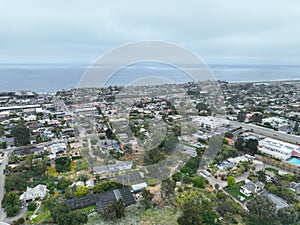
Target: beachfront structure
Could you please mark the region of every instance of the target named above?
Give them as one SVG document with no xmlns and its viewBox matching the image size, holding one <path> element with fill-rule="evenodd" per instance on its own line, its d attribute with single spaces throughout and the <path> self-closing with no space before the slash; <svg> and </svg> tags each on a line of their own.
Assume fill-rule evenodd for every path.
<svg viewBox="0 0 300 225">
<path fill-rule="evenodd" d="M 263 153 L 269 156 L 280 159 L 281 160 L 286 160 L 293 156 L 297 156 L 300 155 L 300 147 L 297 145 L 292 144 L 281 141 L 274 139 L 270 138 L 266 138 L 264 139 L 259 141 L 258 150 Z"/>
</svg>

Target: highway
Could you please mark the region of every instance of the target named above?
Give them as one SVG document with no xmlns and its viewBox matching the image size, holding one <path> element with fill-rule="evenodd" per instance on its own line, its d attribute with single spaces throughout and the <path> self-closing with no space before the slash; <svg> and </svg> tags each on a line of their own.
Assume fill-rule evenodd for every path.
<svg viewBox="0 0 300 225">
<path fill-rule="evenodd" d="M 267 128 L 251 124 L 248 124 L 235 121 L 230 121 L 230 124 L 235 127 L 241 127 L 245 130 L 252 130 L 252 132 L 259 134 L 276 139 L 283 141 L 292 143 L 300 145 L 300 136 L 293 135 L 277 131 Z"/>
</svg>

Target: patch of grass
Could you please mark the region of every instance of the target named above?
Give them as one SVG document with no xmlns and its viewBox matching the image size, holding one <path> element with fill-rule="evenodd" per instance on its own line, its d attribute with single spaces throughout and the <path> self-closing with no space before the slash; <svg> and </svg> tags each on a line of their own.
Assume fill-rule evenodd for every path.
<svg viewBox="0 0 300 225">
<path fill-rule="evenodd" d="M 157 181 L 155 179 L 151 179 L 147 181 L 148 186 L 151 186 L 152 187 L 156 185 Z"/>
<path fill-rule="evenodd" d="M 122 225 L 129 224 L 150 225 L 176 225 L 177 223 L 177 219 L 180 215 L 180 211 L 175 212 L 172 208 L 168 206 L 162 209 L 161 209 L 157 207 L 146 210 L 140 205 L 137 202 L 137 204 L 126 207 L 126 217 L 114 222 L 110 221 L 104 221 L 100 214 L 95 213 L 89 216 L 89 220 L 87 224 L 90 225 Z"/>
<path fill-rule="evenodd" d="M 86 161 L 83 159 L 79 159 L 81 160 L 76 160 L 75 163 L 75 168 L 76 172 L 84 170 L 86 170 L 88 166 Z"/>
<path fill-rule="evenodd" d="M 52 219 L 51 220 L 50 210 L 46 209 L 42 206 L 39 210 L 36 218 L 34 218 L 31 222 L 30 220 L 30 224 L 43 224 L 50 223 Z"/>
<path fill-rule="evenodd" d="M 81 210 L 85 212 L 88 214 L 95 212 L 96 212 L 96 206 L 92 206 L 88 207 Z"/>
<path fill-rule="evenodd" d="M 181 143 L 184 145 L 194 148 L 196 148 L 196 146 L 187 142 L 182 141 Z"/>
<path fill-rule="evenodd" d="M 176 213 L 171 207 L 167 206 L 165 208 L 161 209 L 156 208 L 154 209 L 150 209 L 146 211 L 145 212 L 141 217 L 139 223 L 139 224 L 144 225 L 156 224 L 159 225 L 172 225 L 177 224 L 177 219 L 179 215 L 176 214 Z"/>
<path fill-rule="evenodd" d="M 273 173 L 278 173 L 278 170 L 274 168 L 267 167 L 266 169 L 265 167 L 265 170 L 275 172 Z"/>
</svg>

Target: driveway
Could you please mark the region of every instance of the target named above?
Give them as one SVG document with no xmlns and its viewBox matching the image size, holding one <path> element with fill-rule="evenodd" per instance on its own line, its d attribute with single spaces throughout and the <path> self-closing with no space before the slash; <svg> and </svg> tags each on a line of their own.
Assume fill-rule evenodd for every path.
<svg viewBox="0 0 300 225">
<path fill-rule="evenodd" d="M 228 186 L 228 184 L 227 180 L 222 181 L 224 180 L 217 179 L 213 176 L 211 176 L 206 178 L 209 182 L 210 185 L 214 187 L 216 185 L 214 184 L 219 184 L 220 189 L 222 189 Z M 236 181 L 236 183 L 243 181 L 245 181 L 249 175 L 249 172 L 245 172 L 247 173 L 244 173 L 235 177 L 234 177 Z"/>
</svg>

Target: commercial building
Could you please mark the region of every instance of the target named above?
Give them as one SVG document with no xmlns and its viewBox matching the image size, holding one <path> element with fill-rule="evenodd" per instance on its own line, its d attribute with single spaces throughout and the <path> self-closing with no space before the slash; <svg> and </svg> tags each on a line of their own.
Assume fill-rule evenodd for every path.
<svg viewBox="0 0 300 225">
<path fill-rule="evenodd" d="M 280 159 L 281 160 L 286 160 L 293 156 L 295 156 L 298 154 L 300 154 L 300 147 L 297 145 L 292 144 L 280 141 L 275 139 L 270 138 L 266 138 L 264 139 L 259 141 L 258 150 L 263 153 L 269 156 Z"/>
</svg>

